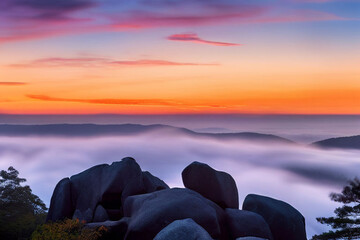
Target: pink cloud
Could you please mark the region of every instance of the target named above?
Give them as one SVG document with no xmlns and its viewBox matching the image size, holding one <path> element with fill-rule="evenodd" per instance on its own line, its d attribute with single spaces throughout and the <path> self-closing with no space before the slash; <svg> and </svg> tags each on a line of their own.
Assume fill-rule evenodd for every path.
<svg viewBox="0 0 360 240">
<path fill-rule="evenodd" d="M 37 59 L 26 63 L 12 64 L 8 66 L 13 67 L 21 68 L 32 67 L 103 67 L 107 66 L 111 67 L 122 66 L 215 66 L 220 64 L 212 63 L 204 63 L 182 62 L 178 62 L 166 60 L 149 59 L 131 60 L 116 60 L 107 58 L 91 57 L 68 58 L 55 57 L 51 58 L 47 58 Z"/>
<path fill-rule="evenodd" d="M 182 34 L 174 34 L 166 38 L 169 40 L 175 41 L 179 41 L 192 42 L 196 43 L 212 45 L 217 46 L 241 46 L 242 44 L 233 43 L 221 42 L 205 40 L 200 38 L 197 34 L 193 33 L 186 33 Z"/>
<path fill-rule="evenodd" d="M 0 43 L 23 41 L 78 34 L 90 33 L 132 31 L 148 28 L 201 26 L 227 24 L 277 23 L 286 22 L 320 21 L 337 20 L 347 20 L 328 13 L 311 10 L 289 10 L 281 12 L 275 7 L 239 4 L 229 1 L 222 3 L 195 1 L 193 6 L 191 1 L 177 2 L 176 6 L 160 1 L 155 12 L 152 8 L 142 8 L 136 7 L 127 11 L 122 10 L 114 13 L 109 13 L 100 7 L 98 2 L 87 0 L 67 0 L 57 3 L 50 2 L 43 0 L 29 0 L 25 5 L 25 1 L 20 1 L 15 7 L 12 0 L 5 0 L 5 4 L 0 2 L 1 13 L 0 20 Z M 220 46 L 236 46 L 231 44 L 205 40 L 195 36 L 188 36 L 189 40 L 183 37 L 181 41 L 191 41 L 195 42 Z M 321 2 L 326 0 L 311 0 L 312 1 Z M 303 2 L 309 2 L 310 0 L 303 0 Z M 180 42 L 179 36 L 171 36 L 177 37 Z M 24 4 L 19 7 L 19 3 Z"/>
<path fill-rule="evenodd" d="M 144 60 L 125 61 L 113 61 L 109 64 L 114 65 L 119 65 L 138 66 L 202 66 L 208 66 L 217 65 L 219 64 L 211 63 L 201 63 L 181 62 L 176 62 L 164 60 L 154 60 L 142 59 Z"/>
<path fill-rule="evenodd" d="M 112 19 L 114 22 L 113 27 L 122 26 L 135 26 L 138 28 L 173 27 L 181 26 L 190 26 L 217 25 L 232 22 L 236 22 L 242 19 L 250 18 L 260 16 L 266 12 L 269 8 L 268 7 L 252 6 L 235 6 L 231 7 L 223 5 L 219 5 L 216 9 L 204 10 L 200 12 L 172 11 L 157 12 L 139 11 L 133 11 L 121 17 L 113 17 Z"/>
</svg>

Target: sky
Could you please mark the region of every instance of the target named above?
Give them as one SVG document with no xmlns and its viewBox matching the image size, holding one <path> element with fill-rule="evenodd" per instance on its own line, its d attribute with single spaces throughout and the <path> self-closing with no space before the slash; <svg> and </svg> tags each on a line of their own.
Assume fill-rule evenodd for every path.
<svg viewBox="0 0 360 240">
<path fill-rule="evenodd" d="M 162 0 L 107 1 L 93 0 L 66 0 L 58 1 L 36 0 L 1 0 L 0 5 L 0 114 L 85 114 L 104 113 L 127 114 L 185 114 L 224 113 L 286 114 L 360 114 L 360 0 Z"/>
<path fill-rule="evenodd" d="M 48 205 L 53 188 L 60 179 L 80 172 L 93 165 L 115 161 L 127 156 L 134 157 L 144 170 L 148 170 L 168 183 L 171 187 L 182 186 L 180 171 L 193 161 L 205 162 L 217 169 L 229 172 L 237 181 L 241 202 L 248 193 L 257 193 L 287 201 L 302 212 L 306 218 L 308 236 L 324 231 L 328 228 L 316 222 L 316 216 L 330 216 L 337 205 L 329 200 L 328 193 L 340 190 L 346 181 L 359 173 L 359 150 L 328 150 L 312 148 L 308 143 L 332 137 L 355 135 L 360 132 L 360 0 L 76 0 L 0 0 L 0 124 L 96 123 L 101 124 L 117 123 L 164 124 L 188 128 L 200 132 L 241 132 L 248 131 L 273 134 L 288 138 L 299 143 L 295 146 L 255 144 L 244 141 L 219 141 L 153 133 L 139 136 L 79 138 L 41 137 L 0 137 L 0 170 L 12 165 L 20 171 L 20 176 L 26 178 L 33 191 Z"/>
</svg>

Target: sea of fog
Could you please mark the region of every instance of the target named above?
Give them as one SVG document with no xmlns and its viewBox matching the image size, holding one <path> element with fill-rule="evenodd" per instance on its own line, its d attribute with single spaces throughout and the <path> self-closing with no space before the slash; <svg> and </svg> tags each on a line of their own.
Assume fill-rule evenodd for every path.
<svg viewBox="0 0 360 240">
<path fill-rule="evenodd" d="M 308 236 L 325 231 L 327 227 L 317 223 L 315 218 L 321 216 L 331 216 L 335 207 L 340 206 L 329 199 L 329 193 L 340 191 L 347 180 L 359 175 L 360 165 L 360 151 L 352 150 L 323 150 L 303 145 L 258 143 L 235 140 L 231 141 L 224 141 L 202 138 L 193 138 L 188 136 L 163 134 L 159 132 L 133 136 L 78 138 L 40 137 L 0 137 L 0 169 L 5 169 L 11 165 L 20 171 L 20 176 L 25 178 L 35 193 L 49 205 L 52 192 L 57 182 L 64 177 L 73 175 L 97 164 L 108 163 L 121 160 L 123 157 L 130 156 L 135 158 L 143 170 L 147 170 L 165 181 L 172 187 L 182 187 L 181 171 L 194 160 L 206 163 L 216 169 L 230 173 L 234 178 L 237 184 L 241 204 L 246 195 L 250 193 L 260 194 L 283 200 L 294 206 L 305 216 Z"/>
<path fill-rule="evenodd" d="M 64 177 L 71 176 L 97 164 L 110 163 L 121 160 L 123 157 L 130 156 L 135 158 L 143 170 L 147 170 L 165 181 L 172 187 L 182 187 L 181 171 L 193 161 L 204 162 L 219 170 L 229 172 L 236 181 L 239 191 L 240 205 L 247 194 L 252 193 L 261 194 L 286 201 L 302 212 L 305 217 L 308 236 L 325 231 L 327 227 L 316 222 L 316 217 L 333 215 L 333 211 L 338 204 L 329 200 L 330 192 L 339 192 L 347 180 L 360 175 L 360 150 L 329 150 L 311 147 L 308 143 L 331 137 L 360 135 L 360 116 L 338 116 L 234 115 L 172 115 L 158 116 L 94 115 L 34 116 L 0 115 L 0 123 L 15 124 L 80 123 L 115 124 L 131 123 L 146 124 L 167 124 L 203 132 L 241 132 L 246 131 L 272 134 L 288 138 L 300 144 L 275 144 L 240 141 L 225 141 L 203 138 L 196 138 L 179 134 L 165 134 L 161 132 L 132 136 L 79 138 L 61 137 L 0 137 L 0 169 L 7 169 L 10 165 L 18 169 L 21 177 L 25 178 L 33 190 L 48 206 L 52 192 L 57 182 Z"/>
</svg>

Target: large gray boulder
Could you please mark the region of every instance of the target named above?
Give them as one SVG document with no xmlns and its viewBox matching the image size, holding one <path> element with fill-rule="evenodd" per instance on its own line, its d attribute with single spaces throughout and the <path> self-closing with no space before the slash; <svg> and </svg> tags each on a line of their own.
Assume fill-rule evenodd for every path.
<svg viewBox="0 0 360 240">
<path fill-rule="evenodd" d="M 224 212 L 219 206 L 195 192 L 189 189 L 172 188 L 147 194 L 132 196 L 126 199 L 124 207 L 124 215 L 130 219 L 125 239 L 128 240 L 152 240 L 161 230 L 174 221 L 188 218 L 192 219 L 209 233 L 213 239 L 227 239 L 226 232 L 224 229 Z"/>
<path fill-rule="evenodd" d="M 142 172 L 140 167 L 133 158 L 125 158 L 119 162 L 115 162 L 110 165 L 104 164 L 95 166 L 69 178 L 64 179 L 60 181 L 54 191 L 51 202 L 47 219 L 53 221 L 61 220 L 65 218 L 71 218 L 93 222 L 108 220 L 120 220 L 123 216 L 123 212 L 122 207 L 126 198 L 131 195 L 142 194 L 169 188 L 163 181 L 147 172 Z"/>
<path fill-rule="evenodd" d="M 188 219 L 181 220 L 177 220 L 173 222 L 159 232 L 154 239 L 155 240 L 213 240 L 209 234 L 202 227 L 192 220 L 193 219 L 188 218 Z"/>
<path fill-rule="evenodd" d="M 193 162 L 183 170 L 182 175 L 182 179 L 185 187 L 193 190 L 199 193 L 203 196 L 207 198 L 216 203 L 223 208 L 234 208 L 238 209 L 239 205 L 238 195 L 238 191 L 234 179 L 227 173 L 215 170 L 206 164 L 197 162 Z"/>
<path fill-rule="evenodd" d="M 165 189 L 169 189 L 169 187 L 165 182 L 158 178 L 154 176 L 149 172 L 148 171 L 144 171 L 143 173 L 142 171 L 143 182 L 146 194 L 147 193 Z"/>
<path fill-rule="evenodd" d="M 71 186 L 70 179 L 68 178 L 64 178 L 57 184 L 54 190 L 54 192 L 51 198 L 50 206 L 46 220 L 56 222 L 54 221 L 61 220 L 67 218 L 71 219 L 73 215 L 74 211 L 74 209 L 72 205 L 71 194 Z"/>
<path fill-rule="evenodd" d="M 100 204 L 106 209 L 120 209 L 125 199 L 129 196 L 142 193 L 144 192 L 142 177 L 142 172 L 139 165 L 131 158 L 125 158 L 119 162 L 115 162 L 110 165 L 105 164 L 96 166 L 89 169 L 70 178 L 71 182 L 72 203 L 74 207 L 78 212 L 78 217 L 86 216 L 85 212 L 90 210 L 94 212 L 97 205 Z M 89 222 L 89 219 L 79 218 L 81 220 L 85 220 Z"/>
<path fill-rule="evenodd" d="M 253 194 L 249 194 L 245 199 L 243 205 L 243 210 L 251 211 L 256 213 L 262 216 L 268 224 L 272 233 L 274 240 L 306 240 L 305 220 L 301 213 L 289 204 L 282 201 L 267 197 Z"/>
<path fill-rule="evenodd" d="M 248 236 L 263 238 L 271 240 L 273 239 L 271 231 L 268 225 L 262 216 L 256 213 L 248 211 L 243 210 L 231 209 L 225 209 L 226 218 L 227 226 L 228 224 L 229 234 L 231 239 L 235 239 L 241 237 L 250 237 Z"/>
</svg>

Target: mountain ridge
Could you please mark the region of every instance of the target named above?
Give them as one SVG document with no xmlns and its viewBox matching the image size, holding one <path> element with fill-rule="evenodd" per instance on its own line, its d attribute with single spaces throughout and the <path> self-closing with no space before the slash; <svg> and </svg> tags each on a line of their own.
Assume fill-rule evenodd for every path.
<svg viewBox="0 0 360 240">
<path fill-rule="evenodd" d="M 355 136 L 338 137 L 326 139 L 319 141 L 313 142 L 311 145 L 323 148 L 330 148 L 349 149 L 356 149 L 360 150 L 360 135 L 353 135 Z"/>
<path fill-rule="evenodd" d="M 285 143 L 295 144 L 298 143 L 286 138 L 271 134 L 267 134 L 254 132 L 230 132 L 221 133 L 199 132 L 185 128 L 162 124 L 152 124 L 148 125 L 127 123 L 123 124 L 95 124 L 91 123 L 73 124 L 65 123 L 63 124 L 39 124 L 33 125 L 11 124 L 0 124 L 0 136 L 19 137 L 37 136 L 72 137 L 90 137 L 113 136 L 127 136 L 139 134 L 143 134 L 152 132 L 161 131 L 168 133 L 180 133 L 192 137 L 213 139 L 222 140 L 240 140 Z M 355 149 L 360 149 L 360 135 L 356 135 L 352 136 L 336 137 L 314 142 L 308 145 L 322 148 Z"/>
<path fill-rule="evenodd" d="M 286 143 L 294 143 L 293 141 L 275 135 L 252 132 L 222 133 L 203 133 L 190 130 L 190 129 L 159 124 L 146 125 L 138 124 L 105 124 L 107 125 L 86 123 L 87 124 L 52 124 L 30 125 L 0 124 L 0 136 L 50 136 L 73 137 L 85 137 L 108 136 L 122 136 L 147 133 L 161 130 L 177 132 L 190 136 L 197 137 L 203 137 L 226 140 L 234 140 L 238 139 L 242 140 L 261 141 L 270 141 Z"/>
</svg>

